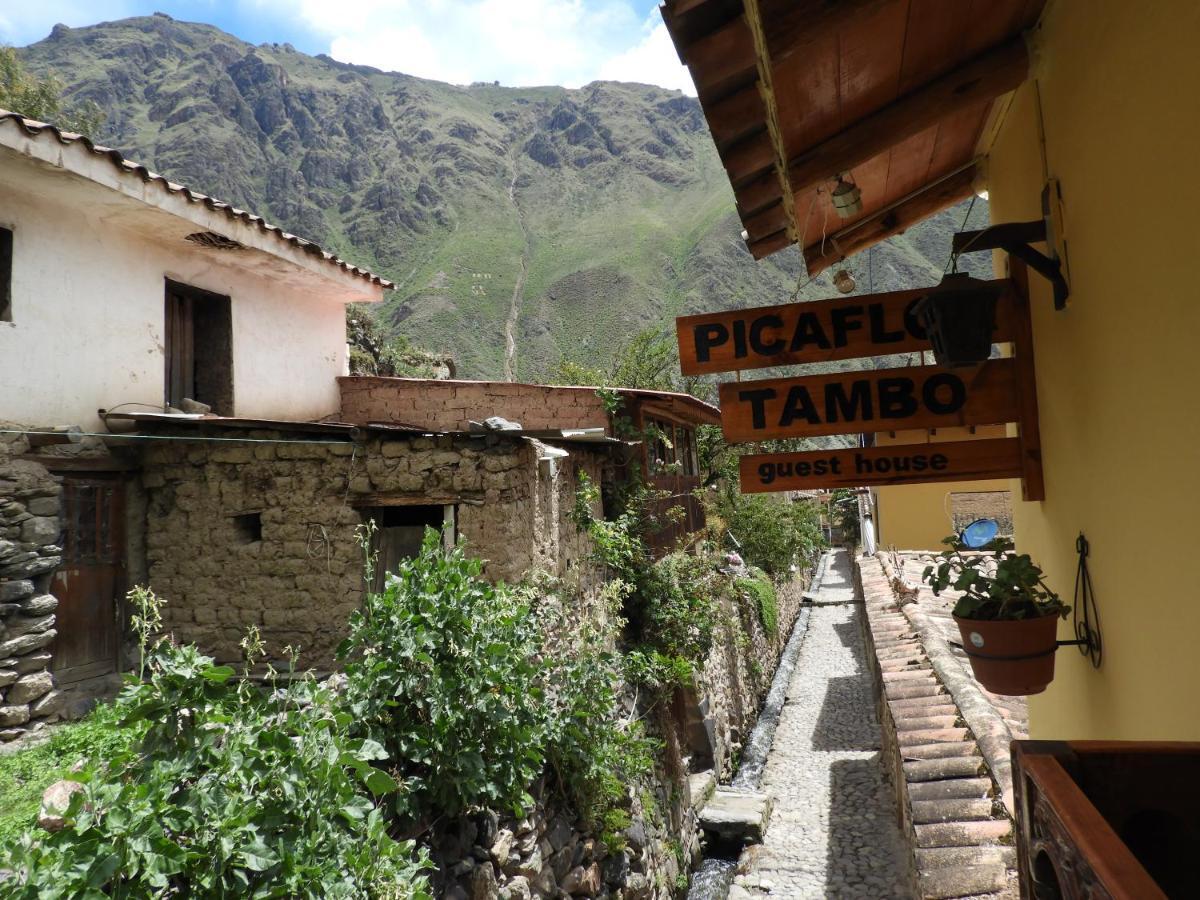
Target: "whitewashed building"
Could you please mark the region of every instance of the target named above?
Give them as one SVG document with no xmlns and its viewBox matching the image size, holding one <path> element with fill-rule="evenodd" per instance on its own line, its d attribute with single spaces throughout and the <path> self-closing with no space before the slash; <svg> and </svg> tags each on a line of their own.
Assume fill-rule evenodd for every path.
<svg viewBox="0 0 1200 900">
<path fill-rule="evenodd" d="M 344 304 L 378 301 L 390 284 L 251 214 L 178 185 L 78 136 L 0 109 L 0 418 L 30 425 L 73 425 L 96 431 L 100 408 L 161 408 L 189 397 L 225 416 L 309 420 L 336 413 L 339 400 L 336 377 L 347 373 Z"/>
</svg>

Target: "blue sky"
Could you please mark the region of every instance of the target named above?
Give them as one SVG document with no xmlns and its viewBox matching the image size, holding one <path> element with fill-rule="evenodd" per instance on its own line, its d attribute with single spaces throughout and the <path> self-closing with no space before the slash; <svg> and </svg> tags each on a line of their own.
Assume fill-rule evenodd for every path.
<svg viewBox="0 0 1200 900">
<path fill-rule="evenodd" d="M 178 19 L 209 22 L 252 43 L 287 42 L 308 53 L 326 53 L 341 60 L 457 83 L 498 80 L 507 85 L 563 84 L 572 88 L 596 79 L 640 81 L 695 93 L 685 69 L 679 64 L 653 0 L 189 0 L 0 0 L 0 43 L 20 46 L 42 39 L 59 22 L 76 27 L 160 10 Z"/>
</svg>

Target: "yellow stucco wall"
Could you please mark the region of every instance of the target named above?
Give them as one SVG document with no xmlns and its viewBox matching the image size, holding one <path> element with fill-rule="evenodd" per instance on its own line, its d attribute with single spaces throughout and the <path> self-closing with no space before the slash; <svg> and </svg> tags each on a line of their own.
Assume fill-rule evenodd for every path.
<svg viewBox="0 0 1200 900">
<path fill-rule="evenodd" d="M 1200 739 L 1200 582 L 1195 573 L 1200 483 L 1200 183 L 1195 172 L 1200 153 L 1200 4 L 1193 0 L 1051 0 L 1038 37 L 1037 81 L 1021 87 L 989 153 L 988 178 L 993 222 L 1039 218 L 1043 165 L 1039 149 L 1038 96 L 1040 92 L 1047 173 L 1060 179 L 1064 198 L 1072 296 L 1068 310 L 1054 312 L 1048 284 L 1032 273 L 1035 351 L 1047 498 L 1040 503 L 1013 502 L 1018 547 L 1044 565 L 1051 585 L 1070 598 L 1074 578 L 1076 534 L 1086 531 L 1105 642 L 1104 667 L 1096 672 L 1071 648 L 1058 652 L 1056 682 L 1030 703 L 1032 735 L 1037 738 Z"/>
<path fill-rule="evenodd" d="M 950 510 L 951 493 L 1006 490 L 1011 485 L 1006 481 L 978 480 L 879 487 L 875 489 L 876 503 L 877 539 L 880 547 L 893 547 L 903 550 L 942 550 L 941 540 L 953 532 Z M 983 426 L 972 433 L 966 428 L 939 428 L 932 435 L 928 430 L 904 431 L 876 434 L 876 444 L 880 446 L 947 442 L 1005 436 L 1005 426 Z"/>
</svg>

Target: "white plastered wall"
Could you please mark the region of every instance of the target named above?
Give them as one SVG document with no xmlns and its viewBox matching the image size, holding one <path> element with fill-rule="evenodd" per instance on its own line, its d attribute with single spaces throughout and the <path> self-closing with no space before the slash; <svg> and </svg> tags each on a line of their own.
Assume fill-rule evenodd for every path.
<svg viewBox="0 0 1200 900">
<path fill-rule="evenodd" d="M 235 416 L 306 421 L 335 413 L 340 403 L 335 378 L 347 371 L 343 302 L 348 299 L 378 300 L 382 291 L 364 282 L 361 289 L 347 290 L 348 277 L 334 270 L 328 279 L 257 249 L 219 250 L 197 246 L 182 239 L 185 234 L 206 229 L 70 173 L 0 148 L 0 225 L 14 229 L 11 322 L 0 322 L 0 419 L 31 425 L 80 425 L 90 430 L 101 426 L 95 410 L 130 403 L 162 405 L 164 376 L 164 282 L 168 278 L 231 297 Z"/>
</svg>

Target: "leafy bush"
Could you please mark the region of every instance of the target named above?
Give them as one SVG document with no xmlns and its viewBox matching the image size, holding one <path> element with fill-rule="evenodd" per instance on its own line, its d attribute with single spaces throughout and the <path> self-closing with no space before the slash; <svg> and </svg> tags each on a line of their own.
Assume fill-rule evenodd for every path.
<svg viewBox="0 0 1200 900">
<path fill-rule="evenodd" d="M 548 662 L 545 672 L 547 708 L 545 737 L 548 761 L 558 788 L 587 827 L 593 831 L 614 851 L 624 844 L 621 833 L 628 825 L 629 785 L 652 770 L 660 743 L 647 736 L 640 721 L 622 715 L 617 691 L 622 674 L 616 653 L 586 648 L 581 645 L 574 652 L 563 654 L 554 662 Z"/>
<path fill-rule="evenodd" d="M 380 745 L 349 737 L 350 715 L 332 711 L 329 694 L 308 676 L 265 692 L 191 647 L 174 648 L 162 642 L 147 656 L 145 682 L 131 680 L 114 705 L 125 727 L 145 729 L 139 741 L 123 748 L 115 740 L 111 759 L 94 761 L 75 777 L 84 785 L 65 812 L 66 826 L 55 833 L 30 832 L 0 853 L 0 868 L 13 871 L 4 896 L 36 898 L 198 896 L 387 898 L 429 898 L 422 862 L 408 843 L 396 843 L 387 833 L 384 816 L 366 792 L 383 795 L 395 789 L 393 778 L 370 764 L 385 755 Z"/>
<path fill-rule="evenodd" d="M 747 594 L 755 605 L 759 619 L 767 635 L 774 637 L 778 632 L 778 611 L 777 594 L 774 584 L 763 572 L 752 572 L 750 577 L 736 579 L 736 587 Z"/>
<path fill-rule="evenodd" d="M 665 655 L 686 661 L 694 666 L 701 665 L 712 647 L 717 612 L 713 585 L 714 567 L 708 558 L 677 550 L 648 566 L 637 579 L 638 595 L 644 604 L 642 637 L 651 646 Z"/>
<path fill-rule="evenodd" d="M 786 576 L 792 565 L 800 565 L 812 558 L 824 542 L 819 523 L 819 514 L 815 506 L 806 502 L 792 502 L 764 495 L 736 495 L 727 495 L 718 511 L 740 548 L 740 553 L 749 564 L 759 567 L 776 579 Z"/>
<path fill-rule="evenodd" d="M 394 804 L 398 815 L 415 823 L 434 813 L 454 815 L 473 805 L 502 806 L 518 812 L 531 801 L 526 788 L 541 772 L 544 763 L 540 733 L 543 726 L 537 660 L 539 637 L 528 608 L 515 593 L 483 580 L 480 561 L 466 557 L 461 548 L 443 552 L 440 534 L 428 528 L 420 555 L 401 564 L 382 594 L 368 594 L 361 609 L 351 617 L 349 636 L 340 649 L 347 677 L 346 702 L 359 728 L 383 746 L 402 783 Z"/>
<path fill-rule="evenodd" d="M 101 704 L 81 721 L 61 725 L 53 729 L 48 740 L 42 744 L 0 756 L 0 844 L 14 839 L 36 822 L 42 792 L 51 784 L 68 776 L 70 768 L 80 760 L 98 761 L 114 758 L 141 737 L 143 722 L 128 728 L 120 727 L 121 711 L 113 704 Z"/>
</svg>

